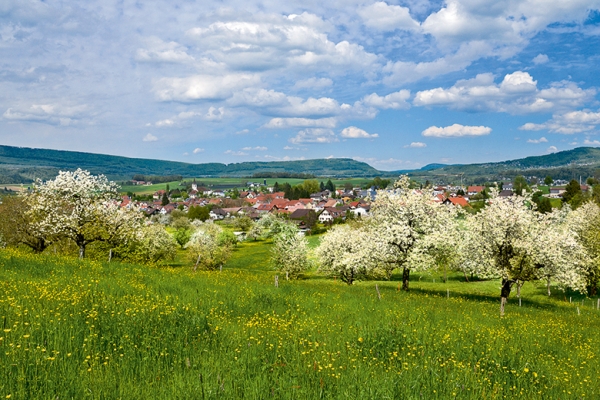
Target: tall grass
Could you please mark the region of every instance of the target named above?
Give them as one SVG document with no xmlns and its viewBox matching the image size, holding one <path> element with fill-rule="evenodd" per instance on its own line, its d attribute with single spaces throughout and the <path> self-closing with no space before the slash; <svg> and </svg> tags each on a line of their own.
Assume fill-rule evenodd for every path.
<svg viewBox="0 0 600 400">
<path fill-rule="evenodd" d="M 267 269 L 268 244 L 260 242 L 241 245 L 223 272 L 193 272 L 188 268 L 152 268 L 115 263 L 110 264 L 46 256 L 34 256 L 9 249 L 0 253 L 0 398 L 22 399 L 37 398 L 154 398 L 158 399 L 267 398 L 474 398 L 599 398 L 600 365 L 598 359 L 600 314 L 593 301 L 562 294 L 547 300 L 541 287 L 524 286 L 522 308 L 513 297 L 505 318 L 498 317 L 498 282 L 462 283 L 457 276 L 445 284 L 433 275 L 414 276 L 411 293 L 397 292 L 397 282 L 377 282 L 382 296 L 379 301 L 374 282 L 362 282 L 352 287 L 313 275 L 308 279 L 297 281 L 280 280 L 278 289 L 273 286 L 274 272 Z"/>
</svg>

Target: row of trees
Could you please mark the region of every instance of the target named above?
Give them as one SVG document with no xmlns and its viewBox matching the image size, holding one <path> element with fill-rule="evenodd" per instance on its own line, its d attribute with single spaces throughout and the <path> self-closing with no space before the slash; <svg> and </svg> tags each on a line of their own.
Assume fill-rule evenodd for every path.
<svg viewBox="0 0 600 400">
<path fill-rule="evenodd" d="M 393 270 L 402 269 L 403 290 L 408 290 L 410 273 L 414 270 L 424 271 L 435 268 L 461 270 L 466 276 L 473 274 L 483 278 L 500 278 L 502 282 L 501 293 L 501 313 L 512 289 L 516 285 L 518 293 L 525 282 L 544 279 L 547 283 L 549 292 L 551 280 L 563 287 L 595 294 L 600 274 L 600 208 L 590 201 L 573 212 L 567 205 L 560 210 L 544 213 L 537 212 L 535 205 L 528 196 L 498 197 L 492 192 L 488 205 L 476 214 L 465 214 L 458 209 L 430 202 L 430 194 L 409 189 L 409 180 L 404 176 L 396 183 L 395 190 L 380 192 L 372 207 L 373 218 L 356 224 L 336 227 L 324 236 L 317 250 L 321 270 L 336 275 L 350 285 L 357 279 L 373 276 L 390 277 Z"/>
<path fill-rule="evenodd" d="M 75 245 L 80 258 L 84 258 L 89 245 L 93 245 L 95 251 L 101 251 L 122 259 L 138 262 L 153 262 L 174 257 L 176 249 L 176 241 L 162 227 L 149 225 L 140 210 L 121 208 L 118 199 L 118 186 L 101 175 L 95 176 L 86 171 L 79 169 L 72 172 L 61 171 L 55 179 L 43 182 L 39 180 L 35 182 L 31 190 L 23 192 L 18 196 L 4 198 L 0 214 L 3 222 L 0 226 L 2 237 L 7 244 L 28 246 L 35 252 L 42 252 L 51 246 L 67 247 Z"/>
</svg>

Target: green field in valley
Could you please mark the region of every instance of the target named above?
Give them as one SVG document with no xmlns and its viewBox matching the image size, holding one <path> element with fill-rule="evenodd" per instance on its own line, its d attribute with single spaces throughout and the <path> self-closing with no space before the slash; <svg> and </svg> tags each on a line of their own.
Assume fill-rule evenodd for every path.
<svg viewBox="0 0 600 400">
<path fill-rule="evenodd" d="M 197 178 L 196 181 L 200 187 L 202 185 L 214 189 L 227 189 L 236 188 L 240 189 L 244 188 L 247 182 L 263 183 L 265 178 Z M 151 194 L 159 190 L 165 190 L 167 183 L 171 189 L 179 188 L 180 181 L 156 184 L 147 186 L 143 185 L 121 185 L 121 193 L 132 192 L 136 194 Z M 331 179 L 337 188 L 344 188 L 345 183 L 350 183 L 355 187 L 360 187 L 370 181 L 370 179 L 362 178 L 348 178 L 346 179 Z M 281 178 L 266 178 L 268 186 L 273 186 L 276 182 L 280 184 L 287 183 L 293 186 L 303 183 L 305 179 Z M 329 178 L 315 178 L 317 181 L 326 183 Z M 185 182 L 191 182 L 194 178 L 186 178 Z"/>
<path fill-rule="evenodd" d="M 169 266 L 151 267 L 25 253 L 12 249 L 0 249 L 0 398 L 21 399 L 39 398 L 208 399 L 322 398 L 491 399 L 567 399 L 600 397 L 600 364 L 598 360 L 600 315 L 595 300 L 556 290 L 547 298 L 544 285 L 525 284 L 520 308 L 513 292 L 504 318 L 499 317 L 499 281 L 464 282 L 463 276 L 454 275 L 444 284 L 440 273 L 411 275 L 411 292 L 398 292 L 399 275 L 388 281 L 365 281 L 349 286 L 313 271 L 297 281 L 280 280 L 278 289 L 273 285 L 275 273 L 269 265 L 270 243 L 261 241 L 240 243 L 222 272 L 192 272 L 187 262 L 179 260 Z"/>
</svg>

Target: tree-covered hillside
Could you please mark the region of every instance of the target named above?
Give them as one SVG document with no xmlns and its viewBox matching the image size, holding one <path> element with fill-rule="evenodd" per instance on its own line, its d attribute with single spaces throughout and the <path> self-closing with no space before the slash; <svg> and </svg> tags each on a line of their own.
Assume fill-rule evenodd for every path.
<svg viewBox="0 0 600 400">
<path fill-rule="evenodd" d="M 195 164 L 179 162 L 125 157 L 90 153 L 5 146 L 0 146 L 0 183 L 26 183 L 36 178 L 49 179 L 55 176 L 59 170 L 73 170 L 80 168 L 87 170 L 94 174 L 103 174 L 118 180 L 131 179 L 134 174 L 153 175 L 180 175 L 184 177 L 219 177 L 226 176 L 239 177 L 250 176 L 262 172 L 306 173 L 318 176 L 359 177 L 373 177 L 381 174 L 377 170 L 365 163 L 349 159 L 327 159 L 274 162 L 246 162 L 230 164 L 214 163 Z"/>
</svg>

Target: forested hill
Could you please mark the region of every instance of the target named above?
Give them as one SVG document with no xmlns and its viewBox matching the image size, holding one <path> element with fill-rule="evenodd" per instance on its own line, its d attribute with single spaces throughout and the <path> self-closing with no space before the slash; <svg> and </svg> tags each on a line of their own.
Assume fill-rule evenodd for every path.
<svg viewBox="0 0 600 400">
<path fill-rule="evenodd" d="M 534 156 L 501 162 L 458 165 L 447 165 L 428 170 L 423 169 L 407 172 L 411 177 L 436 181 L 456 181 L 461 175 L 466 183 L 473 182 L 481 183 L 487 181 L 498 181 L 509 180 L 518 175 L 542 178 L 549 176 L 555 179 L 562 179 L 567 180 L 599 175 L 600 163 L 600 149 L 591 147 L 582 147 L 564 151 L 541 156 Z"/>
<path fill-rule="evenodd" d="M 246 162 L 229 164 L 215 163 L 194 164 L 180 162 L 134 158 L 79 152 L 4 146 L 0 146 L 0 183 L 27 183 L 36 178 L 47 179 L 54 177 L 59 170 L 72 170 L 79 168 L 88 170 L 95 174 L 103 174 L 114 180 L 131 179 L 134 174 L 153 175 L 181 175 L 185 177 L 200 177 L 221 176 L 244 177 L 263 172 L 303 173 L 319 176 L 358 177 L 375 177 L 382 173 L 365 163 L 349 159 L 323 159 L 277 162 Z"/>
</svg>

